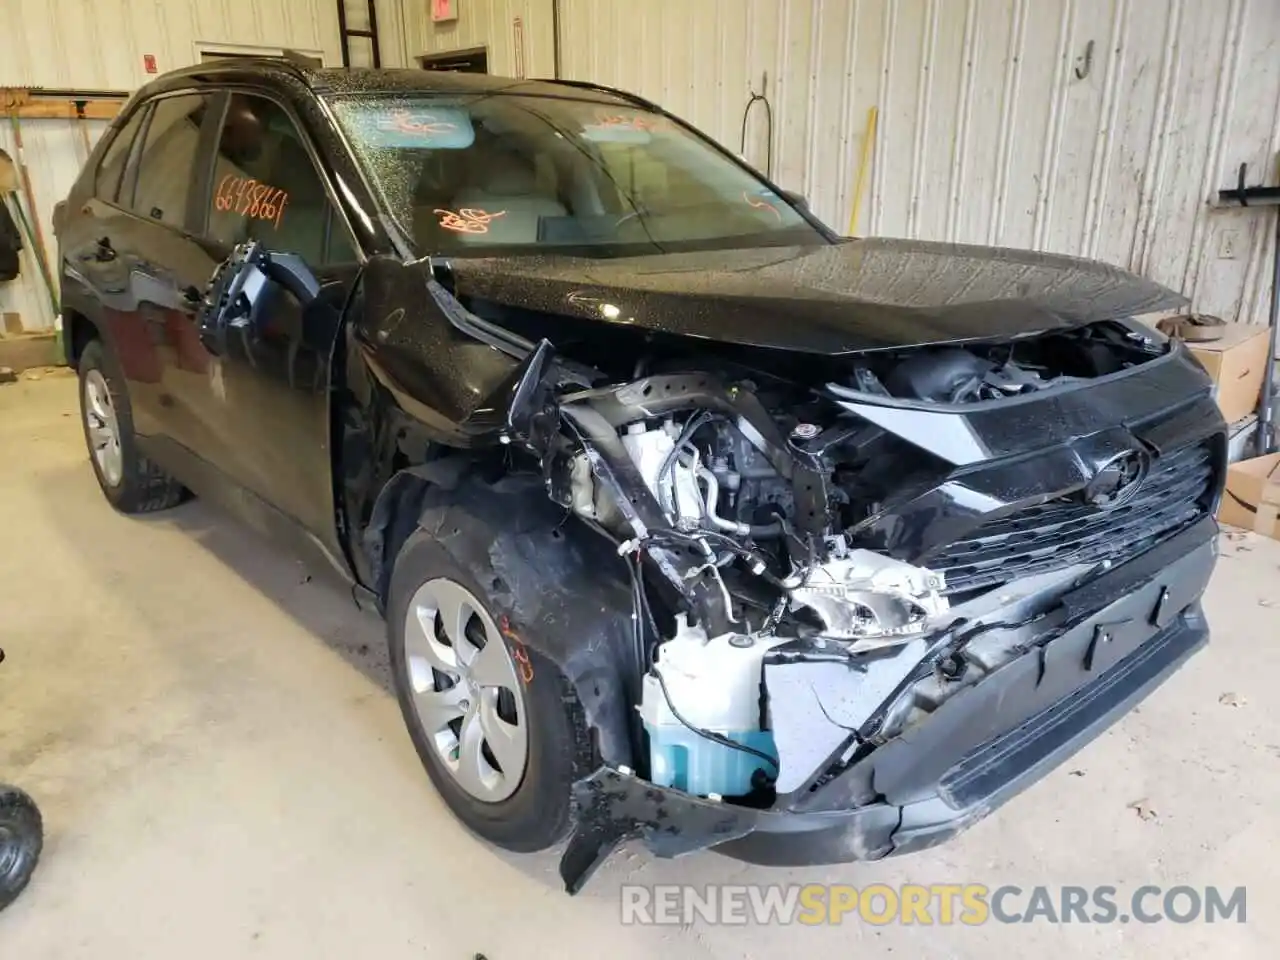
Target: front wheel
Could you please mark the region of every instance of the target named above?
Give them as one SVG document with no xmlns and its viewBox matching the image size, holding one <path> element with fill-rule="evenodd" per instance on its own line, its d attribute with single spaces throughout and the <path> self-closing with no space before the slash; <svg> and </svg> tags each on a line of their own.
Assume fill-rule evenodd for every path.
<svg viewBox="0 0 1280 960">
<path fill-rule="evenodd" d="M 413 744 L 435 787 L 455 815 L 476 834 L 505 849 L 526 853 L 547 848 L 562 839 L 570 828 L 571 784 L 587 770 L 581 749 L 587 741 L 581 708 L 561 673 L 515 632 L 501 603 L 502 581 L 491 571 L 469 569 L 427 533 L 420 530 L 408 539 L 396 560 L 390 586 L 387 616 L 391 661 L 397 695 Z M 486 536 L 479 524 L 467 534 Z"/>
<path fill-rule="evenodd" d="M 0 910 L 14 901 L 27 885 L 39 859 L 43 843 L 43 825 L 41 815 L 34 801 L 23 791 L 0 784 Z"/>
</svg>

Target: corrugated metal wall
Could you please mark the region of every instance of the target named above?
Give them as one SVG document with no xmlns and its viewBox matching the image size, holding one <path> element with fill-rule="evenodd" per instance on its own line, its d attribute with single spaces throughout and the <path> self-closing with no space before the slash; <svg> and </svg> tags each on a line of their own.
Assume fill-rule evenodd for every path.
<svg viewBox="0 0 1280 960">
<path fill-rule="evenodd" d="M 381 66 L 385 68 L 403 66 L 413 64 L 408 55 L 406 23 L 413 17 L 412 9 L 422 5 L 418 0 L 376 0 L 374 5 L 380 42 Z M 370 20 L 368 0 L 341 0 L 344 4 L 348 29 L 368 30 Z M 350 65 L 354 67 L 372 67 L 372 47 L 368 40 L 353 37 L 350 46 L 351 54 Z M 336 66 L 341 64 L 340 54 L 332 63 Z M 415 21 L 414 46 L 417 42 L 417 26 Z M 332 0 L 317 0 L 323 4 Z"/>
<path fill-rule="evenodd" d="M 751 92 L 766 92 L 774 111 L 770 152 L 761 106 L 753 107 L 743 152 L 785 187 L 805 193 L 819 216 L 847 232 L 869 107 L 878 107 L 879 119 L 867 192 L 855 232 L 1031 247 L 1090 256 L 1135 269 L 1193 295 L 1198 309 L 1249 322 L 1264 322 L 1269 290 L 1270 214 L 1209 208 L 1217 187 L 1233 184 L 1238 163 L 1249 162 L 1253 182 L 1275 183 L 1274 159 L 1280 147 L 1280 2 L 1276 0 L 692 0 L 562 0 L 562 75 L 624 87 L 658 101 L 737 151 L 742 143 L 742 115 Z M 491 45 L 491 70 L 503 73 L 510 18 L 521 8 L 528 24 L 550 0 L 461 0 L 461 21 L 445 30 L 419 19 L 424 50 Z M 537 49 L 530 75 L 551 75 L 551 58 Z"/>
<path fill-rule="evenodd" d="M 524 76 L 529 77 L 552 77 L 554 69 L 552 0 L 458 0 L 460 16 L 456 21 L 434 24 L 429 20 L 429 2 L 416 3 L 410 0 L 407 8 L 413 12 L 414 20 L 408 35 L 421 37 L 420 48 L 410 51 L 415 55 L 487 47 L 490 73 L 508 76 L 517 75 L 517 64 L 515 19 L 520 17 L 523 36 Z"/>
<path fill-rule="evenodd" d="M 250 53 L 252 48 L 289 48 L 320 53 L 326 65 L 341 65 L 337 0 L 0 0 L 0 86 L 131 90 L 148 80 L 142 56 L 154 55 L 160 72 L 198 62 L 200 46 L 215 45 Z M 68 121 L 30 120 L 22 122 L 25 153 L 46 238 L 50 263 L 56 263 L 50 217 L 54 204 L 66 195 L 87 155 L 78 129 Z M 52 325 L 53 315 L 30 254 L 24 254 L 22 278 L 0 286 L 0 312 L 17 311 L 29 330 Z M 410 0 L 376 0 L 383 62 L 387 67 L 406 63 L 405 5 Z M 366 0 L 346 0 L 351 27 L 363 27 L 368 20 Z M 0 147 L 15 155 L 12 134 L 6 121 L 0 131 Z M 90 141 L 95 143 L 106 123 L 87 123 Z M 360 66 L 367 44 L 353 60 Z"/>
<path fill-rule="evenodd" d="M 142 55 L 154 54 L 161 72 L 197 61 L 195 42 L 200 42 L 288 47 L 323 51 L 327 63 L 339 64 L 337 0 L 0 0 L 6 30 L 0 36 L 0 85 L 120 89 L 131 89 L 146 81 Z"/>
<path fill-rule="evenodd" d="M 58 120 L 29 120 L 21 123 L 25 162 L 28 167 L 45 240 L 46 260 L 56 275 L 56 249 L 50 219 L 54 205 L 66 196 L 88 154 L 75 123 Z M 32 252 L 31 245 L 27 244 L 21 256 L 21 272 L 17 279 L 0 285 L 0 312 L 17 312 L 24 328 L 31 331 L 52 327 L 55 315 Z M 8 121 L 0 119 L 0 147 L 16 160 L 18 155 Z M 95 143 L 108 124 L 101 121 L 84 121 L 90 145 Z M 30 211 L 23 196 L 22 205 L 30 216 Z"/>
</svg>

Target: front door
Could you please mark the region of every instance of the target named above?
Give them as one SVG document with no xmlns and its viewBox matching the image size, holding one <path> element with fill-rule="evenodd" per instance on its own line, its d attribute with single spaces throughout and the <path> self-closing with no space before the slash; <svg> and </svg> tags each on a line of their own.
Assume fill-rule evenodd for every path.
<svg viewBox="0 0 1280 960">
<path fill-rule="evenodd" d="M 360 269 L 353 239 L 294 117 L 282 104 L 259 94 L 231 93 L 213 157 L 200 243 L 203 273 L 207 279 L 238 243 L 256 239 L 272 252 L 300 255 L 320 283 L 320 299 L 306 309 L 291 294 L 280 297 L 263 328 L 233 339 L 215 355 L 202 344 L 193 322 L 186 327 L 183 352 L 199 362 L 174 364 L 175 391 L 187 414 L 182 441 L 254 501 L 251 512 L 264 505 L 305 532 L 341 568 L 343 551 L 336 532 L 330 418 L 331 363 L 343 308 Z"/>
</svg>

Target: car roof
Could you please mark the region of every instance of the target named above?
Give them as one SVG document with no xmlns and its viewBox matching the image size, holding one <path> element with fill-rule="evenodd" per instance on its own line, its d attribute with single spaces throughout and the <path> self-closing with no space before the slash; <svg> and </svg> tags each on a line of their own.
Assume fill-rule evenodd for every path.
<svg viewBox="0 0 1280 960">
<path fill-rule="evenodd" d="M 171 71 L 155 79 L 139 92 L 145 95 L 179 87 L 236 82 L 260 83 L 269 86 L 295 86 L 300 82 L 317 95 L 442 93 L 451 94 L 517 94 L 593 100 L 609 104 L 658 109 L 655 105 L 633 94 L 599 85 L 576 81 L 510 78 L 486 74 L 438 71 L 422 69 L 314 68 L 293 60 L 274 58 L 226 58 Z"/>
</svg>

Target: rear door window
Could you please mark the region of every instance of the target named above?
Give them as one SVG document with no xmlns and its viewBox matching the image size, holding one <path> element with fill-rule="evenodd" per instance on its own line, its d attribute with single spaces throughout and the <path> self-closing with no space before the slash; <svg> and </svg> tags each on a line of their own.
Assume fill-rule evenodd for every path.
<svg viewBox="0 0 1280 960">
<path fill-rule="evenodd" d="M 150 119 L 146 126 L 131 203 L 125 204 L 125 196 L 121 198 L 122 205 L 129 205 L 141 216 L 178 228 L 184 228 L 188 201 L 197 179 L 196 172 L 200 141 L 200 131 L 211 102 L 211 97 L 201 94 L 184 94 L 157 100 Z"/>
<path fill-rule="evenodd" d="M 298 254 L 312 267 L 356 261 L 353 242 L 345 225 L 331 203 L 323 181 L 306 148 L 304 136 L 286 110 L 276 102 L 261 96 L 237 93 L 230 98 L 215 157 L 208 225 L 209 238 L 225 246 L 259 239 L 270 250 Z"/>
<path fill-rule="evenodd" d="M 137 108 L 110 142 L 99 166 L 95 182 L 95 193 L 98 198 L 111 203 L 116 203 L 124 170 L 136 135 L 150 106 L 145 104 Z"/>
</svg>

